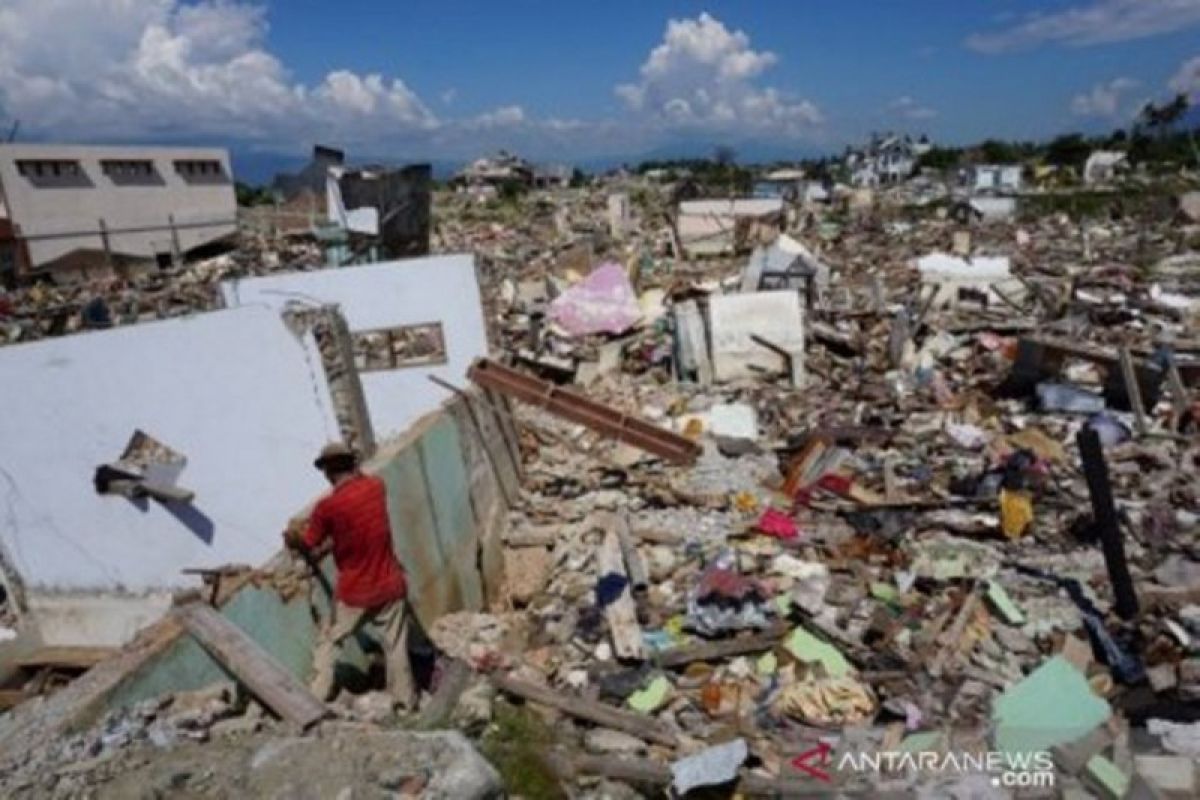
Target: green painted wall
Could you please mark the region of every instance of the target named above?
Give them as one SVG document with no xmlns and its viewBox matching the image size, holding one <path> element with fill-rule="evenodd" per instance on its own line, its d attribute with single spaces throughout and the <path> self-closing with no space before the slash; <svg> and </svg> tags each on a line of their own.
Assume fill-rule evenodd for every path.
<svg viewBox="0 0 1200 800">
<path fill-rule="evenodd" d="M 479 567 L 481 534 L 477 526 L 459 424 L 463 416 L 443 413 L 416 437 L 393 452 L 383 451 L 368 468 L 385 481 L 394 546 L 408 573 L 411 599 L 423 625 L 450 611 L 482 608 L 485 599 Z M 237 592 L 220 611 L 296 675 L 307 680 L 317 628 L 307 595 L 285 603 L 274 590 L 250 585 Z M 196 690 L 228 678 L 220 665 L 186 634 L 170 644 L 165 651 L 128 677 L 109 698 L 108 708 L 121 707 L 170 692 Z M 357 645 L 351 645 L 342 660 L 362 670 L 367 661 Z M 322 619 L 328 606 L 319 589 L 313 592 Z M 323 565 L 332 577 L 332 562 Z"/>
</svg>

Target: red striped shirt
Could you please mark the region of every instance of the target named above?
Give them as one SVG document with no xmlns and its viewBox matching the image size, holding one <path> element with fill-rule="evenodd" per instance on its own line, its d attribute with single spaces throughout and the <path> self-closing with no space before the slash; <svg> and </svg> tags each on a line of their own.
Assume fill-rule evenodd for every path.
<svg viewBox="0 0 1200 800">
<path fill-rule="evenodd" d="M 331 493 L 318 502 L 310 518 L 304 541 L 306 547 L 313 550 L 328 538 L 332 540 L 332 552 L 338 572 L 336 595 L 341 602 L 356 608 L 376 608 L 406 596 L 406 581 L 403 569 L 393 551 L 384 483 L 377 477 L 358 474 L 335 487 Z"/>
</svg>

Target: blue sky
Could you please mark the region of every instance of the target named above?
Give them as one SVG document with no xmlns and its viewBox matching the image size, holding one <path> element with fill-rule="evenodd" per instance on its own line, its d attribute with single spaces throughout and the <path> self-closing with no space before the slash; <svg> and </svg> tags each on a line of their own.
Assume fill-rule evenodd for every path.
<svg viewBox="0 0 1200 800">
<path fill-rule="evenodd" d="M 0 0 L 0 119 L 19 119 L 26 139 L 221 142 L 247 152 L 301 154 L 316 140 L 345 145 L 364 157 L 461 159 L 504 145 L 537 158 L 588 159 L 726 142 L 745 149 L 802 155 L 835 151 L 876 129 L 927 132 L 938 141 L 965 143 L 988 137 L 1041 138 L 1070 130 L 1100 131 L 1123 125 L 1143 102 L 1179 91 L 1200 94 L 1200 0 L 840 0 L 667 1 L 431 0 L 277 0 L 265 3 L 219 0 Z"/>
</svg>

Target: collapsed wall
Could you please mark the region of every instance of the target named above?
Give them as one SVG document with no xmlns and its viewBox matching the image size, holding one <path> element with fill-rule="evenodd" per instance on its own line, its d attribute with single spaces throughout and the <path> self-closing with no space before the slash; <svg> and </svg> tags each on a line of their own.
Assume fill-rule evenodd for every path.
<svg viewBox="0 0 1200 800">
<path fill-rule="evenodd" d="M 502 401 L 473 391 L 453 396 L 440 409 L 422 418 L 402 437 L 384 446 L 363 468 L 386 483 L 394 547 L 409 574 L 411 603 L 424 626 L 451 610 L 482 610 L 496 594 L 501 580 L 501 535 L 520 480 L 515 428 Z M 64 689 L 38 703 L 26 703 L 0 719 L 0 770 L 25 758 L 65 732 L 87 724 L 106 711 L 169 692 L 197 689 L 228 677 L 221 666 L 187 634 L 174 617 L 170 615 L 146 629 L 117 656 L 102 663 Z M 304 581 L 297 592 L 290 557 L 280 552 L 262 569 L 231 579 L 219 593 L 219 611 L 295 675 L 306 678 L 318 622 L 328 605 L 314 581 Z"/>
<path fill-rule="evenodd" d="M 9 387 L 0 421 L 0 552 L 10 596 L 17 597 L 20 640 L 38 646 L 119 646 L 161 615 L 174 591 L 200 585 L 197 576 L 183 571 L 264 562 L 278 548 L 280 530 L 287 517 L 323 487 L 322 479 L 311 467 L 312 454 L 339 430 L 312 336 L 294 334 L 272 309 L 248 307 L 14 346 L 0 351 L 0 380 Z M 137 478 L 158 486 L 159 497 L 139 494 Z M 102 467 L 113 480 L 97 481 Z"/>
</svg>

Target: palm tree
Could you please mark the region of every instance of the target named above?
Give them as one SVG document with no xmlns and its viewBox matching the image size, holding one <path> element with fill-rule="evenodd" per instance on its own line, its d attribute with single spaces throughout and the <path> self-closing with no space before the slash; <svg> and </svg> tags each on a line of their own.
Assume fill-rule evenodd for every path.
<svg viewBox="0 0 1200 800">
<path fill-rule="evenodd" d="M 1136 121 L 1139 126 L 1143 126 L 1153 132 L 1159 131 L 1163 123 L 1162 109 L 1156 106 L 1153 102 L 1147 101 L 1137 116 Z"/>
</svg>

